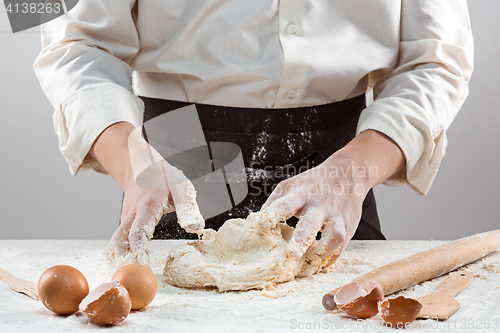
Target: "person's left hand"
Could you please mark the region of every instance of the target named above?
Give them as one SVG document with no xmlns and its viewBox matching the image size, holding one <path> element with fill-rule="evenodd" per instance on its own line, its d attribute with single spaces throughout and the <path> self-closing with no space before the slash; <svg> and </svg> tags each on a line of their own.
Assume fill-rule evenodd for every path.
<svg viewBox="0 0 500 333">
<path fill-rule="evenodd" d="M 361 216 L 363 201 L 369 189 L 365 179 L 358 177 L 350 170 L 357 167 L 353 160 L 343 157 L 339 153 L 332 156 L 320 165 L 296 176 L 279 183 L 264 205 L 261 210 L 273 216 L 273 223 L 286 220 L 295 215 L 300 219 L 290 240 L 288 246 L 289 255 L 299 259 L 314 242 L 317 232 L 321 231 L 321 238 L 312 250 L 323 259 L 330 257 L 335 260 L 345 248 L 355 232 Z"/>
<path fill-rule="evenodd" d="M 288 255 L 296 259 L 301 258 L 311 245 L 315 243 L 316 234 L 321 231 L 321 238 L 310 250 L 324 259 L 330 259 L 329 264 L 333 263 L 346 247 L 356 230 L 362 213 L 362 204 L 369 190 L 403 168 L 404 164 L 404 155 L 396 144 L 390 139 L 381 133 L 371 130 L 367 130 L 359 135 L 346 146 L 331 156 L 320 165 L 305 172 L 279 183 L 260 210 L 272 216 L 271 225 L 286 220 L 293 216 L 299 217 L 299 221 L 288 244 Z M 261 227 L 270 227 L 263 224 Z"/>
</svg>

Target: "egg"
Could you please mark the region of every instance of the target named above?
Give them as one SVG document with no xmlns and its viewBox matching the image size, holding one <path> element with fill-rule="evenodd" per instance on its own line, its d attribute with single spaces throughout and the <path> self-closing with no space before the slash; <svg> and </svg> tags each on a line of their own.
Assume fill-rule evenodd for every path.
<svg viewBox="0 0 500 333">
<path fill-rule="evenodd" d="M 379 311 L 384 322 L 389 326 L 395 328 L 405 328 L 407 325 L 415 320 L 421 311 L 422 307 L 421 303 L 413 299 L 400 296 L 394 299 L 388 299 L 383 302 L 379 304 Z"/>
<path fill-rule="evenodd" d="M 82 301 L 79 307 L 82 313 L 93 322 L 102 325 L 113 325 L 121 322 L 130 314 L 131 308 L 131 302 L 130 297 L 126 289 L 118 280 L 114 280 L 114 281 L 102 284 L 94 290 L 86 297 Z"/>
<path fill-rule="evenodd" d="M 143 265 L 133 263 L 135 264 L 129 264 L 122 267 L 113 275 L 113 280 L 119 280 L 127 290 L 130 295 L 132 303 L 132 310 L 138 310 L 147 306 L 155 297 L 157 289 L 157 281 L 155 275 L 150 269 Z"/>
<path fill-rule="evenodd" d="M 41 276 L 38 282 L 38 291 L 40 300 L 49 310 L 62 315 L 67 315 L 78 311 L 80 302 L 89 294 L 89 287 L 86 279 L 82 273 L 73 267 L 64 265 L 57 265 L 46 270 Z"/>
<path fill-rule="evenodd" d="M 378 313 L 378 302 L 382 301 L 384 297 L 384 293 L 383 289 L 379 284 L 370 282 L 368 292 L 367 292 L 359 286 L 357 282 L 352 282 L 342 287 L 334 297 L 334 300 L 340 310 L 352 317 L 362 319 L 370 318 Z"/>
</svg>

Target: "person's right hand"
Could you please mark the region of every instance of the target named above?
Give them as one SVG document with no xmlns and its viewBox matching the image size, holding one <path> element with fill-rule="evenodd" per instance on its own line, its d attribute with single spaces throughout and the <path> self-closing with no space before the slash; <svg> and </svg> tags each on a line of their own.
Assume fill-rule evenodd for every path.
<svg viewBox="0 0 500 333">
<path fill-rule="evenodd" d="M 141 136 L 130 123 L 117 123 L 107 128 L 96 141 L 90 153 L 118 182 L 124 191 L 124 198 L 120 225 L 114 234 L 108 248 L 108 258 L 113 261 L 122 260 L 126 262 L 134 262 L 147 263 L 148 259 L 147 248 L 148 241 L 152 238 L 155 227 L 163 214 L 176 211 L 179 223 L 186 231 L 201 234 L 204 228 L 204 221 L 200 213 L 196 200 L 196 193 L 192 184 L 181 171 L 168 164 Z"/>
</svg>

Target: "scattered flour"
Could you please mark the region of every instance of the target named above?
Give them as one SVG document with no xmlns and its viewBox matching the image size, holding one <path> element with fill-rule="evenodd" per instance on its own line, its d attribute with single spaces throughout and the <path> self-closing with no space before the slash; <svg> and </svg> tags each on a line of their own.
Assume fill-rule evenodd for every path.
<svg viewBox="0 0 500 333">
<path fill-rule="evenodd" d="M 358 330 L 349 327 L 358 323 L 336 311 L 328 312 L 320 304 L 324 294 L 377 267 L 444 243 L 440 241 L 352 241 L 336 265 L 325 272 L 279 284 L 272 288 L 242 292 L 230 292 L 220 293 L 213 289 L 200 289 L 194 290 L 179 288 L 167 284 L 162 273 L 167 255 L 171 250 L 188 241 L 174 241 L 154 240 L 150 243 L 149 264 L 158 279 L 159 288 L 156 297 L 146 309 L 132 313 L 124 322 L 112 328 L 113 332 L 141 332 L 150 331 L 191 332 L 196 331 L 211 332 L 234 331 L 257 332 L 310 332 L 396 332 L 392 329 L 381 326 L 379 316 L 361 322 Z M 3 269 L 20 278 L 36 282 L 43 272 L 52 265 L 67 264 L 79 269 L 86 277 L 92 290 L 102 283 L 110 281 L 115 269 L 108 264 L 104 253 L 109 241 L 69 240 L 1 240 L 0 245 L 0 262 Z M 462 306 L 451 318 L 444 322 L 425 320 L 415 321 L 423 328 L 407 330 L 410 332 L 469 332 L 472 330 L 459 328 L 461 321 L 475 320 L 477 326 L 482 319 L 483 327 L 479 332 L 495 332 L 499 330 L 484 330 L 484 320 L 500 322 L 500 288 L 500 275 L 483 267 L 500 262 L 500 252 L 487 256 L 485 260 L 468 265 L 468 269 L 488 277 L 488 279 L 474 279 L 471 285 L 456 297 Z M 67 317 L 52 315 L 41 303 L 14 292 L 4 283 L 0 281 L 0 331 L 5 332 L 73 332 L 109 330 L 89 323 L 88 319 L 78 313 Z M 407 297 L 418 297 L 432 293 L 446 277 L 442 276 L 399 293 Z M 329 325 L 327 329 L 298 329 L 298 325 L 314 324 Z M 457 324 L 457 329 L 451 330 L 444 325 Z M 426 329 L 431 324 L 436 326 Z"/>
</svg>

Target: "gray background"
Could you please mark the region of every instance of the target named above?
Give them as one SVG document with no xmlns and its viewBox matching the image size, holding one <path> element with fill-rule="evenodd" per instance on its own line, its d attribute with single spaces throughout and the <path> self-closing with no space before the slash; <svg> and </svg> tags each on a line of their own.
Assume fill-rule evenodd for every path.
<svg viewBox="0 0 500 333">
<path fill-rule="evenodd" d="M 11 34 L 6 11 L 2 8 L 0 12 L 0 93 L 0 123 L 2 127 L 0 134 L 0 239 L 108 239 L 118 225 L 122 193 L 120 188 L 111 177 L 85 171 L 72 178 L 64 159 L 58 149 L 58 141 L 52 127 L 52 108 L 42 91 L 32 68 L 33 61 L 41 49 L 38 28 L 16 34 Z M 475 0 L 469 2 L 470 12 L 476 47 L 475 69 L 470 86 L 470 96 L 448 132 L 449 145 L 436 180 L 428 195 L 423 198 L 406 187 L 394 188 L 379 186 L 375 189 L 383 231 L 388 239 L 432 239 L 449 240 L 479 232 L 499 228 L 500 203 L 496 192 L 500 184 L 497 167 L 500 161 L 500 152 L 496 146 L 500 141 L 500 134 L 496 127 L 500 122 L 500 102 L 497 83 L 500 76 L 500 41 L 497 34 L 500 29 L 500 0 Z"/>
</svg>

